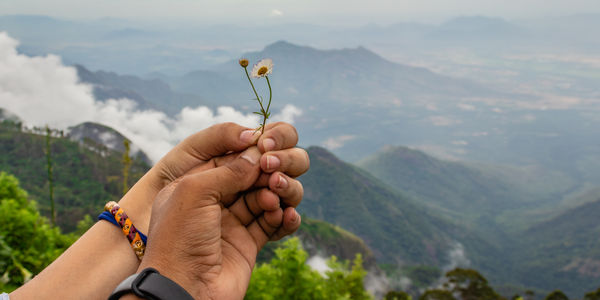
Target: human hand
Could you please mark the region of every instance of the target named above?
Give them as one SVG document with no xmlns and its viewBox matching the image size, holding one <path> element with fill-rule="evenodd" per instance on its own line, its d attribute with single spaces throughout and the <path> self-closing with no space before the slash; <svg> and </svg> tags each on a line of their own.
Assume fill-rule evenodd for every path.
<svg viewBox="0 0 600 300">
<path fill-rule="evenodd" d="M 300 217 L 292 206 L 284 210 L 275 203 L 268 203 L 269 197 L 258 197 L 244 201 L 244 194 L 240 194 L 252 187 L 261 176 L 261 154 L 257 147 L 251 147 L 224 165 L 208 170 L 193 172 L 174 181 L 159 193 L 153 208 L 146 254 L 138 270 L 153 267 L 182 286 L 196 299 L 243 299 L 256 258 L 257 253 L 273 234 L 280 232 L 280 227 L 296 227 L 300 225 Z M 266 178 L 268 185 L 278 184 L 280 179 L 279 174 L 274 173 Z"/>
<path fill-rule="evenodd" d="M 146 174 L 135 184 L 119 203 L 128 214 L 138 229 L 143 232 L 148 232 L 148 227 L 153 201 L 161 190 L 176 179 L 193 170 L 198 171 L 207 170 L 221 166 L 232 160 L 240 152 L 252 145 L 257 145 L 261 152 L 265 153 L 261 159 L 261 165 L 266 173 L 279 173 L 292 187 L 300 184 L 292 179 L 302 174 L 308 169 L 308 156 L 304 150 L 294 147 L 299 139 L 294 127 L 286 123 L 279 122 L 267 125 L 264 134 L 258 137 L 259 133 L 251 129 L 232 123 L 218 124 L 201 131 L 187 138 L 168 153 Z M 279 192 L 282 202 L 292 206 L 302 196 L 286 194 L 286 190 L 293 191 L 298 189 L 290 189 L 276 188 L 271 191 Z M 263 175 L 257 182 L 255 188 L 268 187 L 268 175 Z M 269 194 L 267 192 L 257 190 L 248 196 Z M 278 159 L 273 161 L 273 157 Z"/>
</svg>

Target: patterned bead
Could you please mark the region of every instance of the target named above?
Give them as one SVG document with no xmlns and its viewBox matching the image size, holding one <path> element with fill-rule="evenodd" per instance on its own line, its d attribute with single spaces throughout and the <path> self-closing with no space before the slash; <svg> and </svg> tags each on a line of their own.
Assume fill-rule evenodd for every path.
<svg viewBox="0 0 600 300">
<path fill-rule="evenodd" d="M 120 226 L 124 234 L 127 238 L 137 257 L 141 260 L 144 254 L 146 246 L 141 237 L 139 232 L 132 223 L 128 216 L 118 204 L 114 201 L 110 201 L 104 206 L 105 211 L 110 212 L 114 217 L 116 221 Z"/>
</svg>

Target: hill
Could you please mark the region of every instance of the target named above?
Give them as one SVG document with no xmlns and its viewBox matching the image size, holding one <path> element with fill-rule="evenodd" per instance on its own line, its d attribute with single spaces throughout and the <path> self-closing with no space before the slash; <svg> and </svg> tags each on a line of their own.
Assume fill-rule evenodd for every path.
<svg viewBox="0 0 600 300">
<path fill-rule="evenodd" d="M 168 84 L 159 79 L 143 79 L 139 77 L 131 75 L 120 75 L 113 72 L 99 71 L 93 72 L 80 65 L 75 65 L 79 77 L 81 81 L 92 85 L 95 98 L 99 100 L 126 98 L 133 100 L 143 109 L 152 109 L 162 111 L 172 115 L 178 113 L 180 109 L 186 106 L 194 106 L 201 105 L 203 101 L 198 97 L 193 95 L 178 93 L 174 92 Z"/>
<path fill-rule="evenodd" d="M 518 274 L 520 281 L 525 285 L 543 287 L 548 289 L 559 286 L 572 295 L 582 296 L 582 292 L 597 289 L 600 278 L 600 243 L 597 237 L 600 236 L 600 225 L 597 221 L 597 217 L 600 213 L 600 192 L 596 201 L 571 209 L 549 220 L 536 224 L 519 236 L 519 247 L 526 250 L 515 253 L 518 262 L 521 266 L 523 271 Z"/>
<path fill-rule="evenodd" d="M 304 200 L 298 210 L 309 217 L 320 219 L 339 226 L 359 236 L 372 249 L 379 263 L 389 263 L 401 265 L 427 264 L 442 267 L 450 265 L 471 263 L 486 272 L 491 272 L 499 276 L 508 271 L 508 266 L 502 266 L 490 260 L 490 255 L 502 262 L 504 257 L 493 244 L 480 236 L 477 232 L 448 220 L 403 194 L 395 191 L 368 173 L 340 160 L 323 148 L 311 147 L 307 149 L 311 160 L 311 169 L 300 178 L 305 190 Z"/>
<path fill-rule="evenodd" d="M 121 153 L 125 152 L 124 142 L 127 138 L 117 131 L 107 126 L 101 124 L 90 122 L 85 122 L 78 125 L 74 126 L 68 128 L 68 135 L 71 140 L 81 143 L 89 142 L 90 141 L 96 144 L 105 146 L 109 149 Z M 149 165 L 153 165 L 151 161 L 145 153 L 136 145 L 130 142 L 130 156 L 135 157 Z"/>
<path fill-rule="evenodd" d="M 94 217 L 100 212 L 107 201 L 116 201 L 121 198 L 122 188 L 122 153 L 107 148 L 88 139 L 82 142 L 73 141 L 59 133 L 55 132 L 51 138 L 51 147 L 53 164 L 54 184 L 54 196 L 57 207 L 57 223 L 64 231 L 71 231 L 75 229 L 76 223 L 88 214 Z M 0 170 L 9 172 L 19 179 L 23 188 L 29 192 L 31 198 L 37 202 L 41 211 L 44 215 L 49 216 L 48 187 L 46 169 L 45 144 L 45 133 L 43 129 L 26 129 L 12 122 L 2 122 L 0 126 Z M 134 184 L 150 167 L 140 159 L 133 159 L 130 174 L 130 186 Z"/>
<path fill-rule="evenodd" d="M 519 168 L 499 165 L 481 164 L 442 160 L 415 149 L 399 146 L 388 146 L 377 153 L 358 162 L 357 165 L 363 168 L 389 185 L 405 192 L 444 213 L 458 219 L 467 219 L 475 226 L 497 232 L 497 226 L 513 230 L 521 228 L 544 216 L 537 213 L 543 208 L 555 207 L 565 194 L 577 184 L 564 175 L 539 168 Z"/>
</svg>

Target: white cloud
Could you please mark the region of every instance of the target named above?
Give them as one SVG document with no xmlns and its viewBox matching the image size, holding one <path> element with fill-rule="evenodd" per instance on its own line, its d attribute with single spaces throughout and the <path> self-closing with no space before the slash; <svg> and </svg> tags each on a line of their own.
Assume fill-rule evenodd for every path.
<svg viewBox="0 0 600 300">
<path fill-rule="evenodd" d="M 80 83 L 75 68 L 63 65 L 59 56 L 51 55 L 43 57 L 30 57 L 18 53 L 16 49 L 18 42 L 10 37 L 4 32 L 0 32 L 0 107 L 16 114 L 28 125 L 43 126 L 47 124 L 52 127 L 62 129 L 87 121 L 97 122 L 112 127 L 127 137 L 144 151 L 154 162 L 159 159 L 180 140 L 193 133 L 216 123 L 231 121 L 250 127 L 256 127 L 259 122 L 259 117 L 251 113 L 245 114 L 230 107 L 219 107 L 215 113 L 210 108 L 200 106 L 195 108 L 185 107 L 174 119 L 159 111 L 139 109 L 134 101 L 127 99 L 112 99 L 102 102 L 94 100 L 91 86 Z M 293 123 L 294 119 L 302 114 L 301 110 L 292 105 L 286 105 L 279 114 L 274 114 L 273 119 Z"/>
<path fill-rule="evenodd" d="M 457 119 L 451 118 L 452 117 L 437 115 L 439 116 L 432 116 L 427 119 L 435 126 L 449 126 L 458 124 L 462 123 L 462 121 Z"/>
<path fill-rule="evenodd" d="M 271 16 L 276 17 L 278 17 L 283 16 L 283 12 L 280 10 L 276 9 L 272 9 L 271 12 Z"/>
<path fill-rule="evenodd" d="M 317 255 L 310 257 L 306 262 L 307 266 L 308 265 L 314 270 L 318 272 L 322 275 L 325 276 L 327 271 L 331 271 L 331 269 L 327 264 L 327 259 L 321 256 Z"/>
<path fill-rule="evenodd" d="M 356 136 L 354 135 L 340 135 L 342 136 L 333 137 L 329 138 L 321 144 L 330 150 L 335 150 L 335 149 L 343 147 L 345 143 L 356 138 Z"/>
<path fill-rule="evenodd" d="M 462 110 L 467 111 L 475 111 L 476 109 L 477 108 L 473 105 L 464 103 L 461 103 L 457 104 L 457 107 Z"/>
</svg>

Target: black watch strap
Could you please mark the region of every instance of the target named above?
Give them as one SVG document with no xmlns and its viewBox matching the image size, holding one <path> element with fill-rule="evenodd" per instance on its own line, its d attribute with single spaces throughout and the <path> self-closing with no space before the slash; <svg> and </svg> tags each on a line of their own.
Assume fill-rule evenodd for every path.
<svg viewBox="0 0 600 300">
<path fill-rule="evenodd" d="M 175 282 L 159 273 L 155 268 L 146 268 L 139 273 L 130 276 L 118 285 L 117 287 L 109 297 L 108 300 L 118 300 L 121 296 L 132 293 L 141 298 L 155 300 L 168 300 L 173 299 L 190 300 L 194 299 L 187 291 Z"/>
</svg>

